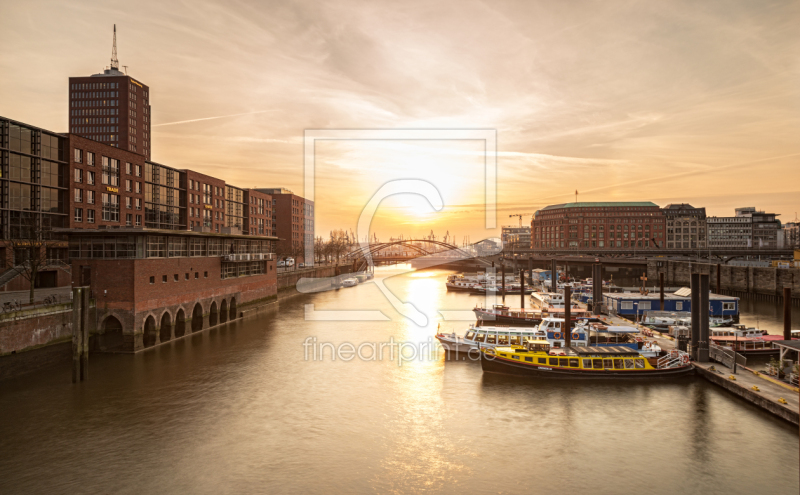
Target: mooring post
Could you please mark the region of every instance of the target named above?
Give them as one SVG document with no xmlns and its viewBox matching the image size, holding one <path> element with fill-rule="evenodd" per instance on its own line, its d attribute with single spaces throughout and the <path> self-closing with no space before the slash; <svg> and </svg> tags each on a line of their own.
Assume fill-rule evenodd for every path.
<svg viewBox="0 0 800 495">
<path fill-rule="evenodd" d="M 525 270 L 521 268 L 520 273 L 520 279 L 521 287 L 520 285 L 521 295 L 521 307 L 520 305 L 521 310 L 524 310 L 525 306 Z"/>
<path fill-rule="evenodd" d="M 700 322 L 700 331 L 698 349 L 698 362 L 709 362 L 709 340 L 710 309 L 709 304 L 710 282 L 708 274 L 700 274 L 700 293 L 699 298 L 700 310 L 699 314 Z M 735 348 L 734 350 L 734 360 L 735 358 Z"/>
<path fill-rule="evenodd" d="M 571 320 L 571 289 L 569 285 L 565 285 L 564 290 L 564 299 L 565 303 L 564 318 L 564 324 L 561 326 L 565 336 L 565 347 L 571 347 L 571 327 L 572 329 Z"/>
<path fill-rule="evenodd" d="M 73 355 L 72 382 L 75 383 L 86 379 L 86 374 L 84 368 L 88 363 L 88 357 L 84 354 L 88 349 L 88 333 L 88 310 L 88 288 L 84 287 L 73 287 L 72 310 L 72 327 L 73 339 L 72 344 Z M 83 313 L 87 313 L 86 317 Z"/>
<path fill-rule="evenodd" d="M 88 370 L 89 348 L 90 341 L 89 338 L 89 323 L 90 291 L 90 287 L 84 287 L 82 291 L 81 316 L 81 321 L 82 345 L 83 349 L 81 355 L 81 380 L 88 380 Z"/>
<path fill-rule="evenodd" d="M 665 310 L 664 291 L 664 273 L 660 271 L 659 275 L 660 295 L 660 310 L 663 311 Z"/>
<path fill-rule="evenodd" d="M 556 294 L 557 290 L 557 268 L 556 259 L 554 258 L 551 263 L 551 292 Z"/>
<path fill-rule="evenodd" d="M 698 273 L 691 273 L 690 277 L 691 301 L 691 353 L 693 359 L 698 360 L 698 348 L 700 337 L 700 304 L 699 300 L 700 290 L 700 281 Z"/>
<path fill-rule="evenodd" d="M 502 303 L 505 304 L 505 267 L 504 263 L 501 263 L 501 289 Z"/>
<path fill-rule="evenodd" d="M 721 265 L 717 263 L 716 268 L 716 294 L 721 294 Z"/>
<path fill-rule="evenodd" d="M 602 301 L 603 296 L 602 293 L 602 263 L 593 264 L 593 307 L 592 305 L 593 314 L 598 315 L 601 313 Z"/>
<path fill-rule="evenodd" d="M 784 287 L 783 292 L 784 328 L 784 340 L 791 340 L 792 336 L 791 335 L 791 287 Z"/>
</svg>

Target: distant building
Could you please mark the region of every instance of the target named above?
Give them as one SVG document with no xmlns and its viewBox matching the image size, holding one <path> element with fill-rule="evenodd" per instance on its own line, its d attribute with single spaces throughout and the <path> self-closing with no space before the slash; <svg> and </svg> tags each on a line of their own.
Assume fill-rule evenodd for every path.
<svg viewBox="0 0 800 495">
<path fill-rule="evenodd" d="M 796 222 L 789 222 L 783 225 L 783 239 L 785 248 L 792 248 L 796 249 L 800 248 L 800 223 Z"/>
<path fill-rule="evenodd" d="M 776 219 L 777 214 L 760 212 L 754 207 L 735 208 L 735 217 L 709 217 L 707 221 L 709 232 L 709 248 L 734 248 L 775 249 L 784 247 L 785 240 L 780 221 Z"/>
<path fill-rule="evenodd" d="M 651 202 L 578 202 L 546 206 L 535 213 L 531 225 L 531 249 L 590 249 L 601 250 L 624 249 L 651 249 L 664 247 L 665 215 L 657 205 Z"/>
<path fill-rule="evenodd" d="M 277 252 L 281 257 L 292 256 L 298 257 L 296 253 L 300 252 L 305 253 L 301 256 L 305 262 L 312 262 L 314 258 L 314 202 L 294 194 L 291 190 L 283 188 L 257 188 L 256 191 L 271 196 L 272 200 L 272 235 L 280 238 L 277 248 Z"/>
<path fill-rule="evenodd" d="M 519 248 L 528 249 L 531 245 L 531 227 L 529 226 L 518 227 L 514 226 L 503 226 L 501 236 L 502 242 L 505 249 L 510 249 Z"/>
<path fill-rule="evenodd" d="M 669 204 L 663 210 L 666 220 L 667 237 L 666 247 L 669 249 L 702 249 L 707 247 L 706 218 L 706 213 L 705 208 L 696 208 L 689 204 Z"/>
</svg>

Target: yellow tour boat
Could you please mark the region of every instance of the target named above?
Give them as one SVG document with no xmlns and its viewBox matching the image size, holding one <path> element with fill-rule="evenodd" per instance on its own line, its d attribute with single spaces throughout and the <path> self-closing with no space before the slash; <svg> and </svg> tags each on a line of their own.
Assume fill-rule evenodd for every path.
<svg viewBox="0 0 800 495">
<path fill-rule="evenodd" d="M 585 346 L 560 348 L 556 351 L 551 351 L 549 342 L 545 340 L 529 340 L 523 345 L 500 346 L 481 349 L 481 364 L 483 371 L 532 377 L 554 378 L 647 378 L 680 376 L 694 373 L 694 368 L 686 352 L 674 350 L 659 358 L 647 358 L 628 347 L 617 346 L 589 347 Z"/>
</svg>

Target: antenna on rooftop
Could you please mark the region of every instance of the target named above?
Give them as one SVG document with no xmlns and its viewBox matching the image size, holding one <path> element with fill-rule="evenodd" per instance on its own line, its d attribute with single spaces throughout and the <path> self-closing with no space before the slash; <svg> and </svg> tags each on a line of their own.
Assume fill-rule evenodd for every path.
<svg viewBox="0 0 800 495">
<path fill-rule="evenodd" d="M 116 26 L 114 23 L 113 36 L 113 44 L 111 62 L 111 69 L 119 70 L 119 62 L 117 58 L 116 35 Z"/>
</svg>

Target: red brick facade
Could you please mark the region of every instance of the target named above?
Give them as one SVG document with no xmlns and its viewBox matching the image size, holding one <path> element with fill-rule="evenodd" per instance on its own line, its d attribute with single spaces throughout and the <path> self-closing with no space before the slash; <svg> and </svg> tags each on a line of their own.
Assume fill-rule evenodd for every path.
<svg viewBox="0 0 800 495">
<path fill-rule="evenodd" d="M 190 170 L 185 170 L 187 186 L 187 220 L 186 224 L 190 230 L 199 230 L 220 233 L 225 224 L 224 197 L 225 181 Z M 209 230 L 201 230 L 204 226 Z"/>
<path fill-rule="evenodd" d="M 258 191 L 254 189 L 247 189 L 245 193 L 245 200 L 246 206 L 244 231 L 243 233 L 251 235 L 272 235 L 272 214 L 273 210 L 272 205 L 272 196 Z"/>
<path fill-rule="evenodd" d="M 134 227 L 144 225 L 144 168 L 145 158 L 141 155 L 116 148 L 75 135 L 69 135 L 69 156 L 70 162 L 68 179 L 70 187 L 68 198 L 69 228 L 88 228 L 129 226 Z M 105 220 L 103 212 L 103 194 L 110 196 L 118 196 L 118 214 L 115 220 Z M 111 159 L 119 165 L 117 175 L 109 172 L 109 168 L 112 164 Z"/>
</svg>

